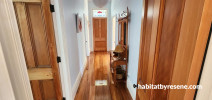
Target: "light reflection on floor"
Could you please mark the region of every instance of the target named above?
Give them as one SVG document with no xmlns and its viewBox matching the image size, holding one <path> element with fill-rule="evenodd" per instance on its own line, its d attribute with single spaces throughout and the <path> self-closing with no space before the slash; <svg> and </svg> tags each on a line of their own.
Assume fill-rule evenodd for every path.
<svg viewBox="0 0 212 100">
<path fill-rule="evenodd" d="M 96 80 L 95 82 L 95 86 L 107 86 L 107 80 Z"/>
</svg>

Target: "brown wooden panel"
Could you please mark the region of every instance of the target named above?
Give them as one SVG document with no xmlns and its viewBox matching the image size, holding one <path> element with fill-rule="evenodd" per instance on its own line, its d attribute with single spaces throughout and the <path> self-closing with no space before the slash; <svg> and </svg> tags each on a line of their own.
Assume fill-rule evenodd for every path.
<svg viewBox="0 0 212 100">
<path fill-rule="evenodd" d="M 163 19 L 162 25 L 160 43 L 159 50 L 159 54 L 157 62 L 156 61 L 157 65 L 155 71 L 154 80 L 154 84 L 161 84 L 166 85 L 170 84 L 171 80 L 172 73 L 175 60 L 178 43 L 178 41 L 180 33 L 181 24 L 182 22 L 183 12 L 185 0 L 166 0 L 165 3 Z M 166 100 L 167 98 L 168 90 L 153 90 L 153 99 L 158 100 Z"/>
<path fill-rule="evenodd" d="M 34 100 L 42 100 L 43 96 L 42 95 L 42 91 L 40 87 L 40 81 L 36 80 L 32 80 L 34 81 L 30 81 L 33 95 Z"/>
<path fill-rule="evenodd" d="M 94 47 L 94 51 L 106 51 L 107 49 L 107 18 L 93 18 L 93 35 Z"/>
<path fill-rule="evenodd" d="M 196 43 L 193 57 L 191 65 L 191 67 L 188 79 L 187 85 L 196 85 L 198 81 L 199 77 L 199 75 L 205 51 L 208 38 L 211 26 L 212 20 L 212 8 L 211 3 L 212 5 L 212 0 L 205 0 L 203 10 L 202 16 L 199 28 L 198 35 Z M 185 93 L 184 100 L 190 100 L 194 99 L 195 91 L 194 89 L 187 89 Z"/>
<path fill-rule="evenodd" d="M 101 19 L 101 38 L 107 39 L 107 19 L 105 18 L 106 19 Z"/>
<path fill-rule="evenodd" d="M 99 50 L 106 50 L 104 49 L 108 46 L 104 43 L 106 42 L 96 42 L 95 44 L 96 48 L 97 46 Z"/>
<path fill-rule="evenodd" d="M 49 45 L 48 43 L 49 52 L 51 56 L 50 58 L 51 60 L 52 70 L 54 79 L 53 80 L 55 88 L 56 98 L 57 100 L 61 100 L 62 98 L 62 93 L 61 82 L 60 78 L 59 67 L 57 61 L 57 54 L 56 43 L 55 39 L 53 19 L 52 14 L 49 9 L 50 9 L 50 0 L 42 0 L 42 4 L 44 20 L 46 30 L 47 38 L 48 36 L 48 41 Z"/>
<path fill-rule="evenodd" d="M 56 96 L 54 83 L 53 80 L 44 80 L 40 81 L 34 80 L 32 82 L 31 80 L 31 85 L 34 99 L 37 100 L 58 100 L 55 98 L 57 98 Z"/>
<path fill-rule="evenodd" d="M 43 0 L 42 3 L 35 3 L 29 2 L 25 3 L 24 1 L 21 3 L 14 3 L 16 10 L 22 42 L 24 51 L 27 51 L 25 56 L 27 64 L 28 67 L 29 65 L 33 67 L 32 65 L 36 66 L 36 67 L 32 69 L 28 69 L 30 79 L 34 81 L 31 81 L 31 86 L 33 94 L 34 99 L 37 100 L 61 100 L 62 98 L 62 93 L 60 79 L 59 69 L 56 58 L 57 57 L 56 44 L 55 40 L 53 24 L 52 15 L 49 9 L 50 1 L 48 0 Z M 31 62 L 27 60 L 28 55 L 29 55 L 33 58 Z M 21 8 L 17 9 L 17 8 L 16 4 L 20 4 Z M 49 80 L 49 79 L 53 79 L 54 80 Z"/>
<path fill-rule="evenodd" d="M 148 68 L 152 66 L 149 66 L 148 67 L 149 61 L 149 57 L 150 47 L 151 39 L 152 31 L 153 15 L 152 10 L 153 12 L 154 6 L 154 0 L 148 0 L 148 2 L 146 2 L 146 6 L 147 5 L 145 17 L 146 17 L 144 24 L 143 32 L 142 36 L 141 53 L 141 58 L 140 62 L 141 62 L 140 68 L 142 68 L 139 70 L 143 71 L 141 73 L 141 79 L 138 81 L 143 81 L 140 83 L 145 84 L 147 83 L 147 79 L 148 73 L 147 75 L 148 69 Z M 147 16 L 148 14 L 148 18 Z"/>
<path fill-rule="evenodd" d="M 27 2 L 36 3 L 34 2 L 39 3 L 42 1 L 40 0 L 11 0 L 14 2 Z"/>
<path fill-rule="evenodd" d="M 181 29 L 180 34 L 179 43 L 178 45 L 176 58 L 174 68 L 172 80 L 172 83 L 170 84 L 177 85 L 186 85 L 188 78 L 191 66 L 191 62 L 192 60 L 196 42 L 197 37 L 200 24 L 200 22 L 202 14 L 204 2 L 206 0 L 186 0 L 183 17 Z M 183 100 L 185 94 L 185 90 L 170 90 L 169 97 L 170 100 Z M 196 12 L 193 12 L 194 11 Z"/>
<path fill-rule="evenodd" d="M 30 68 L 29 70 L 28 68 L 28 73 L 30 81 L 31 80 L 42 80 L 53 79 L 52 70 L 52 68 Z"/>
<path fill-rule="evenodd" d="M 95 38 L 99 38 L 100 36 L 99 29 L 100 31 L 99 23 L 99 19 L 94 19 L 93 22 L 94 26 L 93 30 L 94 32 L 94 36 Z"/>
<path fill-rule="evenodd" d="M 58 100 L 56 99 L 57 97 L 56 96 L 54 83 L 53 80 L 45 80 L 41 81 L 43 92 L 43 97 L 44 99 L 42 100 Z"/>
<path fill-rule="evenodd" d="M 25 4 L 23 3 L 14 3 L 15 8 L 16 12 L 16 17 L 17 15 L 18 21 L 19 29 L 23 47 L 24 48 L 24 52 L 25 58 L 27 65 L 28 68 L 35 67 L 35 63 L 34 58 L 32 45 L 30 41 L 31 41 L 31 37 L 30 39 L 31 35 L 29 29 L 28 23 L 27 21 L 27 17 L 25 9 L 26 9 L 25 6 Z"/>
<path fill-rule="evenodd" d="M 48 45 L 47 37 L 46 33 L 45 24 L 43 21 L 42 15 L 41 6 L 40 4 L 28 3 L 30 4 L 27 4 L 29 14 L 31 25 L 31 31 L 33 35 L 34 50 L 36 55 L 37 65 L 49 65 L 50 63 L 48 47 L 47 45 Z"/>
<path fill-rule="evenodd" d="M 159 16 L 161 1 L 157 0 L 144 0 L 144 6 L 145 8 L 143 21 L 142 26 L 141 36 L 140 53 L 139 61 L 138 80 L 138 84 L 152 84 L 154 67 L 154 63 L 156 50 L 157 44 L 157 39 L 159 35 L 157 34 L 159 25 L 158 27 Z M 141 99 L 142 100 L 148 100 L 152 98 L 151 90 L 137 90 L 137 100 Z"/>
</svg>

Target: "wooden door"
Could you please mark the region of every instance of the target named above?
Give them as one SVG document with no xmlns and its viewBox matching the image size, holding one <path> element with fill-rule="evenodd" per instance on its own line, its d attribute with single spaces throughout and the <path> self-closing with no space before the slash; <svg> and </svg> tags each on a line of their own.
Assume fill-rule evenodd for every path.
<svg viewBox="0 0 212 100">
<path fill-rule="evenodd" d="M 208 10 L 212 7 L 210 6 L 211 0 L 144 0 L 144 5 L 142 23 L 142 27 L 141 35 L 139 61 L 138 76 L 137 83 L 141 85 L 150 84 L 156 85 L 160 84 L 165 85 L 197 85 L 198 77 L 205 50 L 211 23 L 212 21 L 212 10 Z M 137 100 L 193 100 L 195 89 L 182 89 L 178 90 L 174 89 L 146 89 L 137 89 Z"/>
<path fill-rule="evenodd" d="M 94 51 L 107 51 L 107 18 L 93 18 L 93 37 Z"/>
<path fill-rule="evenodd" d="M 22 0 L 22 2 L 17 1 L 19 0 L 14 0 L 14 6 L 16 14 L 19 27 L 20 35 L 22 42 L 26 62 L 32 91 L 34 99 L 37 100 L 62 100 L 62 95 L 60 78 L 58 65 L 57 62 L 57 55 L 55 39 L 54 31 L 53 26 L 53 22 L 52 15 L 50 11 L 50 4 L 49 0 L 33 0 L 35 1 L 31 2 L 28 0 Z"/>
<path fill-rule="evenodd" d="M 142 20 L 143 24 L 142 25 L 140 48 L 138 72 L 137 83 L 141 85 L 150 84 L 152 83 L 153 79 L 153 70 L 154 66 L 153 63 L 155 58 L 155 54 L 157 34 L 158 20 L 159 14 L 160 0 L 144 0 L 143 5 L 144 3 L 144 8 L 143 10 L 144 16 Z M 150 89 L 144 90 L 138 89 L 137 92 L 137 99 L 144 100 L 149 100 L 151 97 L 151 91 Z"/>
</svg>

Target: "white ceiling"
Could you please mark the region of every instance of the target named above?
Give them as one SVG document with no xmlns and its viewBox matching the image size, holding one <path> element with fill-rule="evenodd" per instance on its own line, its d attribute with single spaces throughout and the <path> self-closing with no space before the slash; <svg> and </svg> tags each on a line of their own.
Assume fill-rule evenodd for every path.
<svg viewBox="0 0 212 100">
<path fill-rule="evenodd" d="M 110 0 L 87 0 L 90 2 L 94 1 L 93 2 L 97 7 L 101 7 L 100 8 L 105 6 Z"/>
</svg>

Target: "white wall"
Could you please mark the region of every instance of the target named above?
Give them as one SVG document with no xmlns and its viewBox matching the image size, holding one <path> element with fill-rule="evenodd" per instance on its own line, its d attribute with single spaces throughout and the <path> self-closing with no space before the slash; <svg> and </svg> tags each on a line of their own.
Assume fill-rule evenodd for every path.
<svg viewBox="0 0 212 100">
<path fill-rule="evenodd" d="M 129 28 L 128 32 L 129 48 L 129 57 L 128 68 L 129 66 L 128 73 L 128 82 L 127 86 L 133 99 L 135 99 L 136 95 L 136 89 L 134 89 L 132 84 L 136 84 L 137 82 L 138 63 L 139 55 L 139 49 L 140 39 L 141 23 L 142 5 L 143 5 L 142 2 L 143 4 L 142 0 L 112 0 L 111 7 L 111 18 L 115 16 L 118 14 L 123 13 L 121 12 L 126 11 L 127 7 L 128 6 L 130 13 L 129 24 L 128 28 Z M 116 43 L 117 41 L 118 34 L 117 32 L 116 39 Z M 111 25 L 112 27 L 112 24 Z"/>
<path fill-rule="evenodd" d="M 196 100 L 212 100 L 212 78 L 211 80 L 212 72 L 212 37 L 210 37 L 210 41 L 207 54 L 206 56 L 205 63 L 203 68 L 202 77 L 201 75 L 200 85 L 202 85 L 203 89 L 199 89 L 197 95 Z"/>
<path fill-rule="evenodd" d="M 88 14 L 89 18 L 90 25 L 89 23 L 89 28 L 90 32 L 89 30 L 90 36 L 90 50 L 93 51 L 94 51 L 93 44 L 93 28 L 92 17 L 93 19 L 92 14 L 93 14 L 92 10 L 101 10 L 99 9 L 107 10 L 108 15 L 106 16 L 108 16 L 107 19 L 107 51 L 111 50 L 112 46 L 111 43 L 112 45 L 112 32 L 111 27 L 112 29 L 111 25 L 112 27 L 111 20 L 112 22 L 111 17 L 111 0 L 108 0 L 107 4 L 105 6 L 101 7 L 101 8 L 95 5 L 93 1 L 94 0 L 88 0 L 88 9 L 89 15 Z"/>
<path fill-rule="evenodd" d="M 12 83 L 11 83 L 9 75 L 8 70 L 5 59 L 3 53 L 2 47 L 1 45 L 1 41 L 0 44 L 0 66 L 1 64 L 0 69 L 1 69 L 0 72 L 0 80 L 1 78 L 0 83 L 1 88 L 0 91 L 0 100 L 15 100 L 14 92 L 13 91 L 12 87 Z"/>
<path fill-rule="evenodd" d="M 71 85 L 72 93 L 72 99 L 73 99 L 75 95 L 79 85 L 79 83 L 81 79 L 82 73 L 87 60 L 86 54 L 85 43 L 84 28 L 85 30 L 84 23 L 83 15 L 85 12 L 85 16 L 87 13 L 84 8 L 86 7 L 86 0 L 62 0 L 61 3 L 60 7 L 62 10 L 62 18 L 61 25 L 63 29 L 63 38 L 65 40 L 64 47 L 66 56 L 69 56 L 66 58 L 67 62 L 67 66 L 69 66 L 70 80 L 71 84 L 68 85 Z M 75 14 L 78 14 L 82 19 L 82 32 L 76 33 L 76 29 Z"/>
</svg>

